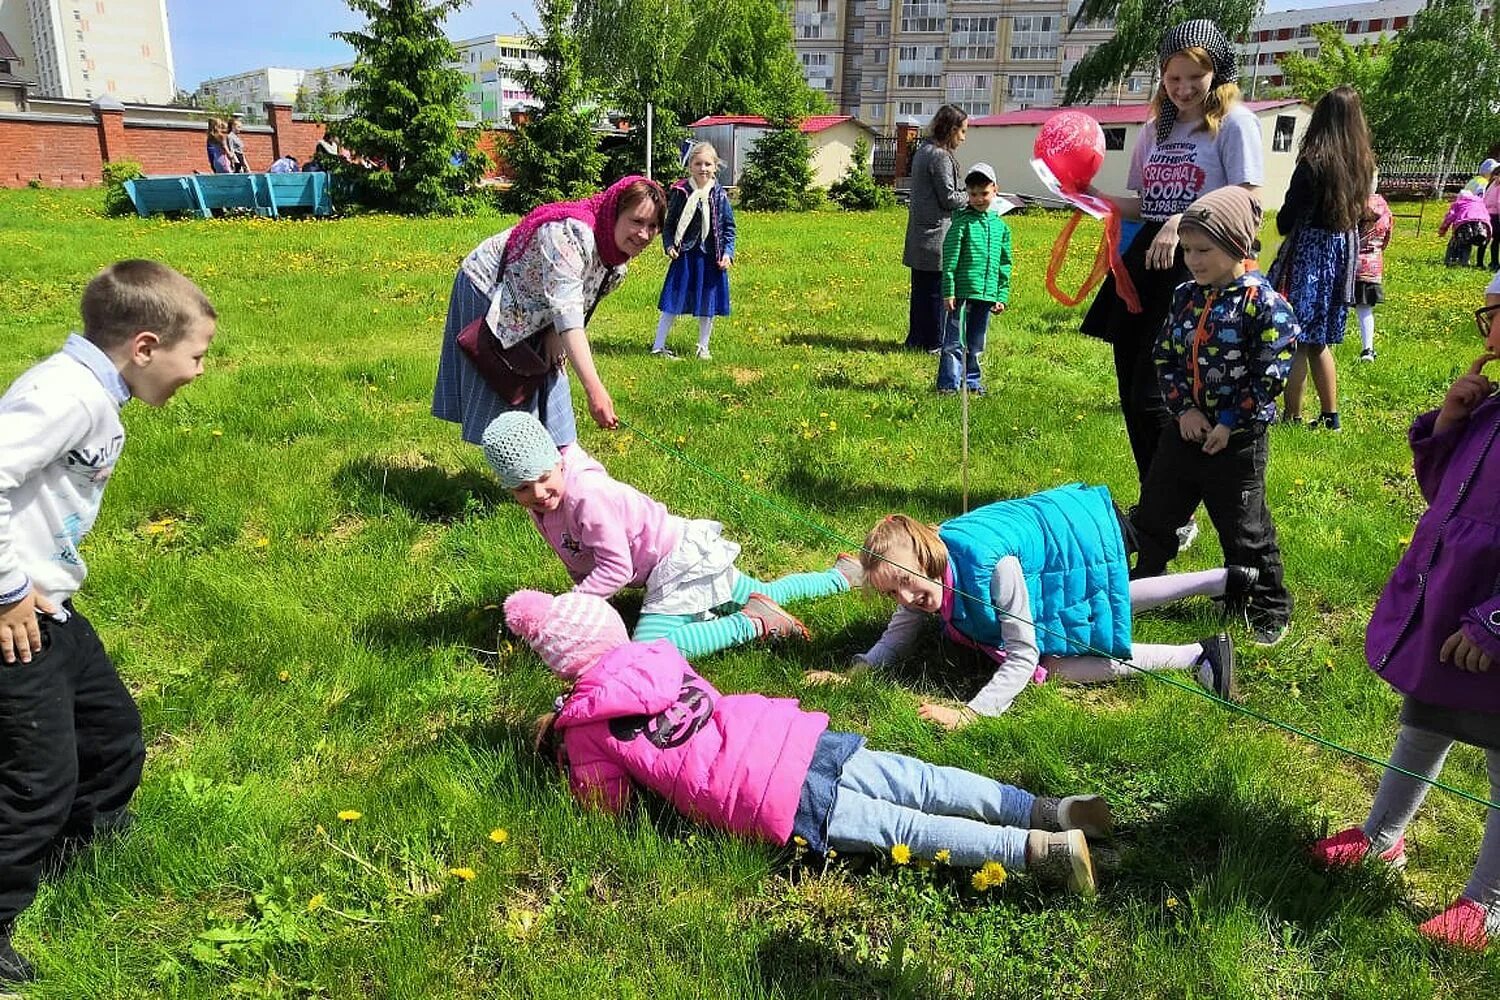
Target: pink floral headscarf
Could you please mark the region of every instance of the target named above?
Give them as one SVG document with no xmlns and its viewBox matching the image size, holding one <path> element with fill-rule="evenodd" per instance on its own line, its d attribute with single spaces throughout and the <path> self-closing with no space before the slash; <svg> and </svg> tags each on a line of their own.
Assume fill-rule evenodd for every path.
<svg viewBox="0 0 1500 1000">
<path fill-rule="evenodd" d="M 530 243 L 539 227 L 546 223 L 572 219 L 582 221 L 593 230 L 597 249 L 603 262 L 613 268 L 625 264 L 629 257 L 615 242 L 614 232 L 620 198 L 624 191 L 637 181 L 643 181 L 661 191 L 659 184 L 639 175 L 630 175 L 621 178 L 600 193 L 575 201 L 550 203 L 533 209 L 516 224 L 507 242 L 504 257 L 507 262 L 516 258 Z"/>
</svg>

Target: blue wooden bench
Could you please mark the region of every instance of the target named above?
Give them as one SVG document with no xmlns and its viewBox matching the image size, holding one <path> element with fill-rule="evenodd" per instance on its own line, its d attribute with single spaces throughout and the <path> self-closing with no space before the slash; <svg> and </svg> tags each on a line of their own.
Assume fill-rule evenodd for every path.
<svg viewBox="0 0 1500 1000">
<path fill-rule="evenodd" d="M 125 182 L 125 189 L 140 216 L 177 211 L 192 211 L 204 218 L 211 218 L 215 209 L 246 208 L 265 216 L 278 217 L 283 210 L 305 209 L 318 216 L 332 214 L 333 207 L 327 174 L 320 172 L 278 174 L 208 174 L 144 177 Z"/>
</svg>

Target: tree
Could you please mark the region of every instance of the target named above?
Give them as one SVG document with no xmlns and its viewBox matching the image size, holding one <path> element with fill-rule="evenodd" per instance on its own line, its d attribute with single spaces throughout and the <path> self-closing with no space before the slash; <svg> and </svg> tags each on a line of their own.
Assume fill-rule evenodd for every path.
<svg viewBox="0 0 1500 1000">
<path fill-rule="evenodd" d="M 326 72 L 319 72 L 317 80 L 317 87 L 312 99 L 315 112 L 321 115 L 332 115 L 337 114 L 343 109 L 344 96 L 334 89 Z"/>
<path fill-rule="evenodd" d="M 1284 54 L 1278 62 L 1286 79 L 1289 93 L 1301 100 L 1312 103 L 1334 88 L 1346 85 L 1358 90 L 1367 105 L 1379 101 L 1393 54 L 1398 44 L 1397 37 L 1352 46 L 1345 40 L 1340 24 L 1326 23 L 1312 26 L 1312 32 L 1319 44 L 1319 53 L 1312 58 L 1295 51 Z"/>
<path fill-rule="evenodd" d="M 1214 21 L 1231 41 L 1243 34 L 1262 7 L 1262 0 L 1083 0 L 1069 25 L 1075 27 L 1113 17 L 1116 32 L 1110 40 L 1085 54 L 1069 75 L 1064 100 L 1065 104 L 1086 102 L 1112 84 L 1123 79 L 1142 64 L 1154 64 L 1163 32 L 1168 27 L 1186 20 L 1206 18 Z"/>
<path fill-rule="evenodd" d="M 543 203 L 576 198 L 598 189 L 604 158 L 599 152 L 594 128 L 597 117 L 580 69 L 579 45 L 571 27 L 572 0 L 539 0 L 540 34 L 528 31 L 529 44 L 536 50 L 543 65 L 540 70 L 525 69 L 521 77 L 537 106 L 517 128 L 505 152 L 514 183 L 504 199 L 507 209 L 523 213 Z"/>
<path fill-rule="evenodd" d="M 1366 105 L 1373 129 L 1384 150 L 1431 151 L 1440 156 L 1435 188 L 1440 193 L 1460 154 L 1485 148 L 1500 131 L 1500 115 L 1495 96 L 1500 90 L 1500 19 L 1480 20 L 1471 0 L 1432 0 L 1425 9 L 1417 13 L 1392 54 L 1383 99 Z"/>
<path fill-rule="evenodd" d="M 299 84 L 296 90 L 294 97 L 293 108 L 295 112 L 303 114 L 308 114 L 313 112 L 312 98 L 304 84 Z"/>
<path fill-rule="evenodd" d="M 829 188 L 829 198 L 847 210 L 866 211 L 896 204 L 894 191 L 877 184 L 870 170 L 871 145 L 863 136 L 856 141 L 850 167 L 844 176 Z"/>
<path fill-rule="evenodd" d="M 472 134 L 459 129 L 457 123 L 466 116 L 463 73 L 449 66 L 458 56 L 442 29 L 446 16 L 465 5 L 468 0 L 346 0 L 350 8 L 366 17 L 364 30 L 333 33 L 354 47 L 358 56 L 350 73 L 354 82 L 346 96 L 350 115 L 330 125 L 329 132 L 342 144 L 375 164 L 372 168 L 342 161 L 336 170 L 360 204 L 410 213 L 447 213 L 461 209 L 470 188 L 483 173 L 484 161 Z"/>
<path fill-rule="evenodd" d="M 791 20 L 785 0 L 733 0 L 708 57 L 709 72 L 701 103 L 695 107 L 701 114 L 750 114 L 773 118 L 799 118 L 831 111 L 826 97 L 808 86 L 792 43 Z"/>
<path fill-rule="evenodd" d="M 821 199 L 818 192 L 810 190 L 812 180 L 811 151 L 807 137 L 802 133 L 796 120 L 772 119 L 768 130 L 760 138 L 746 156 L 746 164 L 740 178 L 740 202 L 746 209 L 775 211 L 806 210 L 816 206 Z"/>
</svg>

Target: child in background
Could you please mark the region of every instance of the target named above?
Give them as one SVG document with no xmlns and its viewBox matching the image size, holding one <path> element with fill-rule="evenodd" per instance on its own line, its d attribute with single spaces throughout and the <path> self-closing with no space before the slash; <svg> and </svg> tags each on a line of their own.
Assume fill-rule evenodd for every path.
<svg viewBox="0 0 1500 1000">
<path fill-rule="evenodd" d="M 1360 356 L 1361 361 L 1374 361 L 1376 354 L 1373 345 L 1375 332 L 1374 307 L 1384 301 L 1383 281 L 1384 249 L 1388 246 L 1393 226 L 1393 218 L 1386 200 L 1379 193 L 1371 193 L 1366 205 L 1366 213 L 1360 223 L 1360 242 L 1355 284 L 1354 309 L 1360 330 L 1362 348 Z"/>
<path fill-rule="evenodd" d="M 1486 211 L 1489 216 L 1490 234 L 1489 250 L 1490 258 L 1488 265 L 1488 270 L 1500 270 L 1500 165 L 1491 170 L 1488 183 L 1483 193 L 1482 200 Z M 1483 248 L 1480 249 L 1481 261 L 1483 254 Z"/>
<path fill-rule="evenodd" d="M 0 659 L 0 917 L 0 987 L 34 980 L 36 971 L 12 946 L 13 922 L 34 900 L 43 870 L 67 860 L 93 838 L 128 827 L 132 818 L 127 807 L 140 780 L 145 755 L 139 711 L 93 627 L 71 603 L 87 572 L 78 547 L 98 515 L 105 488 L 126 439 L 119 409 L 132 397 L 158 407 L 199 374 L 216 326 L 216 312 L 196 285 L 169 267 L 147 260 L 126 260 L 106 268 L 89 283 L 82 296 L 83 334 L 70 335 L 60 351 L 23 373 L 0 399 Z"/>
<path fill-rule="evenodd" d="M 1129 529 L 1105 488 L 1075 484 L 987 505 L 935 527 L 898 513 L 884 518 L 866 537 L 862 559 L 867 585 L 901 605 L 876 645 L 855 659 L 856 671 L 886 665 L 917 645 L 928 617 L 938 616 L 949 639 L 978 650 L 995 662 L 995 673 L 981 691 L 962 708 L 924 702 L 918 715 L 950 729 L 1005 712 L 1026 685 L 1054 677 L 1080 684 L 1124 679 L 1139 670 L 1190 669 L 1201 684 L 1227 699 L 1234 695 L 1235 646 L 1225 633 L 1186 646 L 1133 644 L 1131 613 L 1196 595 L 1223 597 L 1230 605 L 1243 600 L 1255 582 L 1255 572 L 1237 567 L 1133 581 L 1128 580 Z M 804 676 L 809 683 L 842 682 L 846 675 L 817 670 Z"/>
<path fill-rule="evenodd" d="M 696 352 L 698 359 L 710 360 L 709 342 L 716 316 L 730 315 L 730 298 L 727 271 L 732 266 L 736 245 L 735 217 L 725 190 L 716 180 L 720 164 L 714 145 L 701 141 L 690 148 L 687 163 L 689 176 L 673 184 L 668 193 L 668 207 L 662 234 L 664 249 L 671 261 L 659 301 L 661 315 L 652 354 L 673 359 L 677 356 L 666 347 L 669 331 L 678 315 L 689 314 L 698 317 L 699 335 Z"/>
<path fill-rule="evenodd" d="M 796 700 L 749 693 L 724 696 L 698 674 L 670 642 L 629 642 L 623 622 L 606 601 L 578 591 L 556 597 L 534 591 L 519 591 L 505 600 L 505 619 L 557 676 L 572 685 L 556 714 L 539 719 L 539 749 L 549 740 L 578 800 L 614 813 L 625 809 L 634 784 L 661 796 L 682 814 L 721 830 L 779 846 L 798 843 L 819 854 L 888 852 L 895 861 L 932 860 L 963 868 L 987 868 L 994 863 L 1091 895 L 1096 887 L 1086 836 L 1106 836 L 1113 826 L 1109 806 L 1098 795 L 1046 799 L 968 771 L 865 748 L 859 735 L 829 731 L 827 714 L 802 710 Z"/>
<path fill-rule="evenodd" d="M 1500 801 L 1500 514 L 1500 399 L 1482 369 L 1500 355 L 1500 278 L 1489 286 L 1485 307 L 1477 313 L 1485 351 L 1449 389 L 1440 408 L 1417 417 L 1409 433 L 1417 482 L 1429 505 L 1375 607 L 1367 632 L 1366 655 L 1372 669 L 1404 696 L 1400 731 L 1389 762 L 1410 772 L 1436 779 L 1455 740 L 1485 750 L 1492 801 Z M 1426 783 L 1392 770 L 1384 772 L 1366 822 L 1314 843 L 1312 857 L 1329 868 L 1353 865 L 1371 854 L 1395 866 L 1406 862 L 1404 833 L 1429 789 Z M 1475 869 L 1457 901 L 1419 927 L 1421 934 L 1443 943 L 1481 950 L 1500 932 L 1500 811 L 1490 810 Z"/>
<path fill-rule="evenodd" d="M 686 655 L 700 656 L 760 638 L 809 637 L 805 626 L 779 604 L 844 592 L 863 582 L 858 560 L 841 555 L 830 570 L 789 575 L 766 583 L 741 573 L 734 565 L 741 546 L 723 538 L 717 521 L 685 519 L 670 513 L 660 502 L 615 479 L 576 443 L 560 452 L 541 423 L 530 413 L 514 410 L 494 418 L 483 435 L 484 452 L 493 471 L 517 501 L 530 512 L 539 531 L 561 559 L 580 592 L 607 598 L 628 587 L 645 587 L 645 596 L 633 638 L 642 642 L 667 637 Z"/>
<path fill-rule="evenodd" d="M 1490 220 L 1482 196 L 1464 189 L 1455 197 L 1438 230 L 1440 237 L 1452 231 L 1445 255 L 1445 266 L 1468 266 L 1471 248 L 1475 249 L 1479 267 L 1484 267 L 1484 249 L 1490 239 Z"/>
<path fill-rule="evenodd" d="M 1246 269 L 1262 219 L 1259 202 L 1244 188 L 1227 187 L 1203 196 L 1183 213 L 1178 234 L 1192 281 L 1180 285 L 1153 354 L 1167 405 L 1176 420 L 1164 430 L 1132 522 L 1139 535 L 1140 554 L 1133 576 L 1150 577 L 1161 573 L 1178 552 L 1177 527 L 1202 501 L 1219 536 L 1226 563 L 1256 569 L 1247 618 L 1257 645 L 1276 645 L 1286 633 L 1292 611 L 1275 530 L 1266 501 L 1267 427 L 1276 419 L 1276 398 L 1285 383 L 1299 335 L 1297 317 L 1263 274 Z"/>
<path fill-rule="evenodd" d="M 965 179 L 969 203 L 955 212 L 943 246 L 942 288 L 947 316 L 936 387 L 939 393 L 956 393 L 962 384 L 972 393 L 985 394 L 979 365 L 991 313 L 1003 313 L 1008 305 L 1012 262 L 1010 228 L 993 209 L 997 193 L 995 171 L 986 163 L 974 164 Z"/>
</svg>

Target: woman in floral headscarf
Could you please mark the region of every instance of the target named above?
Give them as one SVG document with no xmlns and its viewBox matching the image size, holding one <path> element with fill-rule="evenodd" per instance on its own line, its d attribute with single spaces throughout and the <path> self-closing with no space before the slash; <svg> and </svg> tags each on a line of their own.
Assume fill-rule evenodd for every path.
<svg viewBox="0 0 1500 1000">
<path fill-rule="evenodd" d="M 1127 184 L 1139 197 L 1105 196 L 1127 217 L 1144 222 L 1122 257 L 1141 302 L 1142 312 L 1133 315 L 1116 291 L 1113 276 L 1107 278 L 1083 321 L 1083 331 L 1112 343 L 1121 405 L 1140 480 L 1144 482 L 1162 430 L 1170 423 L 1151 358 L 1151 348 L 1166 320 L 1174 289 L 1191 278 L 1178 246 L 1177 227 L 1182 212 L 1199 197 L 1224 186 L 1239 185 L 1256 192 L 1263 179 L 1263 156 L 1258 120 L 1240 101 L 1234 50 L 1213 21 L 1193 19 L 1168 29 L 1158 49 L 1161 83 L 1152 103 L 1153 117 L 1146 122 L 1132 155 Z"/>
<path fill-rule="evenodd" d="M 667 205 L 660 185 L 641 176 L 626 176 L 592 198 L 539 206 L 511 228 L 481 243 L 464 259 L 453 284 L 432 407 L 433 416 L 460 424 L 464 440 L 480 445 L 486 425 L 499 413 L 522 408 L 537 416 L 559 447 L 575 443 L 577 434 L 563 358 L 573 367 L 586 394 L 591 415 L 602 428 L 617 426 L 613 403 L 594 366 L 586 326 L 595 305 L 621 283 L 630 260 L 649 246 L 660 230 Z M 479 336 L 496 338 L 502 349 L 525 343 L 556 366 L 539 387 L 518 405 L 499 396 L 459 344 L 459 334 L 481 317 L 486 321 Z"/>
</svg>

